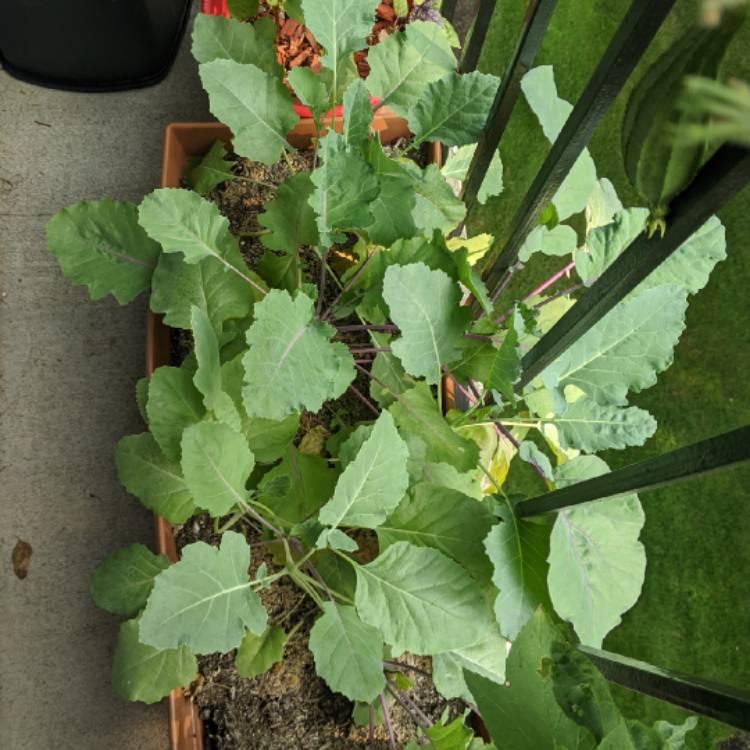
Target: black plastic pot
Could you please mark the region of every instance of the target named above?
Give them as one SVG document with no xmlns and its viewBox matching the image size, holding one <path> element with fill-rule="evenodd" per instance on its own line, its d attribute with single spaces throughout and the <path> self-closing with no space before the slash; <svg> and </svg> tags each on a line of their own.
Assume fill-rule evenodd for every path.
<svg viewBox="0 0 750 750">
<path fill-rule="evenodd" d="M 168 72 L 177 52 L 190 10 L 191 0 L 0 0 L 0 60 L 5 71 L 18 78 L 47 87 L 84 91 L 112 91 L 151 85 L 162 79 Z"/>
</svg>

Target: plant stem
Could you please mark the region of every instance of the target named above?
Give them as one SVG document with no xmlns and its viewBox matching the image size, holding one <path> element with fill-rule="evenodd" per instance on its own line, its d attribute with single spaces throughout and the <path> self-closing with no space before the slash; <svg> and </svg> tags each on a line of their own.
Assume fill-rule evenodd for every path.
<svg viewBox="0 0 750 750">
<path fill-rule="evenodd" d="M 375 712 L 371 704 L 368 707 L 368 744 L 370 744 L 374 741 L 375 719 Z"/>
<path fill-rule="evenodd" d="M 433 723 L 431 719 L 412 701 L 407 696 L 399 694 L 397 688 L 389 681 L 387 681 L 387 688 L 396 701 L 415 719 L 416 723 L 424 729 L 429 728 Z"/>
<path fill-rule="evenodd" d="M 520 263 L 515 263 L 507 270 L 506 275 L 499 286 L 493 293 L 491 298 L 494 303 L 499 297 L 505 289 L 511 280 L 514 274 L 520 267 Z"/>
<path fill-rule="evenodd" d="M 400 395 L 391 390 L 381 379 L 374 375 L 369 371 L 364 368 L 355 361 L 355 368 L 377 383 L 383 388 L 396 400 L 400 400 Z"/>
<path fill-rule="evenodd" d="M 350 347 L 350 353 L 358 355 L 362 354 L 383 353 L 391 353 L 392 349 L 389 347 L 366 347 L 362 348 L 358 347 Z"/>
<path fill-rule="evenodd" d="M 584 285 L 580 283 L 557 292 L 549 297 L 546 298 L 534 305 L 534 309 L 538 309 L 551 302 L 559 298 L 570 294 L 581 289 Z"/>
<path fill-rule="evenodd" d="M 524 299 L 527 300 L 532 298 L 540 294 L 555 283 L 561 278 L 567 275 L 575 267 L 576 263 L 574 259 L 564 267 L 555 273 L 529 293 Z"/>
<path fill-rule="evenodd" d="M 235 514 L 223 525 L 217 529 L 217 533 L 221 534 L 232 527 L 236 523 L 243 518 L 245 512 L 240 512 Z"/>
<path fill-rule="evenodd" d="M 351 383 L 348 388 L 363 404 L 377 416 L 379 416 L 380 412 L 370 400 L 362 394 L 362 392 Z"/>
<path fill-rule="evenodd" d="M 336 326 L 338 333 L 342 333 L 362 331 L 378 331 L 400 333 L 400 331 L 398 327 L 392 324 L 375 325 L 361 324 L 355 324 L 353 325 L 348 325 Z"/>
<path fill-rule="evenodd" d="M 520 444 L 516 438 L 501 424 L 493 420 L 493 425 L 498 435 L 506 438 L 518 451 Z M 544 472 L 537 462 L 533 460 L 528 461 L 528 462 L 539 476 L 547 483 L 547 478 Z"/>
<path fill-rule="evenodd" d="M 253 287 L 258 292 L 265 296 L 268 291 L 264 289 L 251 278 L 242 272 L 233 265 L 220 256 L 217 252 L 212 256 L 215 257 L 225 266 Z"/>
<path fill-rule="evenodd" d="M 384 720 L 387 729 L 389 746 L 390 750 L 398 750 L 395 739 L 394 730 L 385 698 L 384 694 L 382 691 L 379 696 Z"/>
<path fill-rule="evenodd" d="M 249 238 L 262 236 L 267 235 L 272 233 L 272 230 L 268 229 L 264 229 L 260 230 L 251 231 L 243 232 L 238 232 L 236 236 L 243 238 Z"/>
<path fill-rule="evenodd" d="M 331 303 L 328 308 L 322 316 L 323 321 L 327 319 L 341 298 L 356 282 L 360 277 L 371 260 L 376 255 L 373 253 L 365 260 L 357 271 L 342 288 L 338 294 Z"/>
<path fill-rule="evenodd" d="M 389 671 L 412 672 L 431 678 L 433 676 L 428 672 L 419 668 L 415 667 L 395 661 L 386 661 L 384 663 L 384 668 Z"/>
<path fill-rule="evenodd" d="M 318 296 L 316 306 L 316 317 L 320 318 L 322 307 L 325 288 L 326 266 L 326 261 L 328 254 L 328 250 L 326 250 L 321 260 L 320 273 L 318 291 Z"/>
</svg>

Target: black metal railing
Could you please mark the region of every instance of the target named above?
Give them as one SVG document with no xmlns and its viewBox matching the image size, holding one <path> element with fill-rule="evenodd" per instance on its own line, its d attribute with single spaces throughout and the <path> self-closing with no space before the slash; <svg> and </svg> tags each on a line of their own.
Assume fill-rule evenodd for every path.
<svg viewBox="0 0 750 750">
<path fill-rule="evenodd" d="M 518 389 L 526 385 L 603 317 L 657 267 L 730 198 L 750 182 L 750 149 L 723 145 L 702 168 L 693 182 L 670 206 L 668 230 L 663 237 L 648 238 L 644 230 L 561 319 L 524 355 Z M 518 253 L 526 237 L 537 225 L 545 209 L 646 50 L 676 0 L 634 0 L 516 212 L 504 242 L 500 237 L 491 249 L 482 275 L 493 294 L 516 266 Z M 750 461 L 750 425 L 516 504 L 518 517 L 537 516 L 581 503 L 596 502 L 622 493 L 647 491 L 664 485 L 683 482 Z M 609 681 L 750 731 L 750 692 L 684 675 L 608 652 L 579 646 L 596 664 Z M 463 186 L 463 198 L 471 209 L 488 167 L 506 129 L 519 94 L 521 78 L 532 65 L 555 6 L 555 0 L 530 0 L 513 57 L 506 71 Z M 481 0 L 471 37 L 461 60 L 462 71 L 475 69 L 496 1 Z M 445 17 L 452 18 L 456 0 L 443 0 Z"/>
</svg>

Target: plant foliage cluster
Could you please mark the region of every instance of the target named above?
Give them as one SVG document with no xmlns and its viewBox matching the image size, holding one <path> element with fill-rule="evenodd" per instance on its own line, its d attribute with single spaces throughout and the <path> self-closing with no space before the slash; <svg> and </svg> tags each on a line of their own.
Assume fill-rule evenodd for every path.
<svg viewBox="0 0 750 750">
<path fill-rule="evenodd" d="M 583 153 L 520 254 L 524 264 L 537 252 L 561 257 L 576 286 L 552 295 L 546 283 L 515 302 L 489 296 L 477 266 L 492 237 L 450 237 L 466 215 L 451 186 L 464 175 L 500 81 L 485 73 L 458 74 L 448 35 L 438 24 L 416 21 L 369 51 L 370 77 L 361 81 L 351 61 L 372 26 L 373 0 L 302 0 L 305 22 L 325 49 L 322 74 L 295 68 L 288 80 L 316 120 L 314 169 L 288 176 L 260 216 L 266 253 L 255 270 L 246 263 L 227 219 L 204 195 L 235 176 L 219 142 L 189 175 L 195 189 L 157 189 L 137 206 L 107 199 L 66 207 L 48 223 L 49 245 L 69 279 L 88 287 L 92 300 L 111 294 L 122 304 L 145 292 L 169 325 L 191 331 L 195 349 L 180 366 L 163 366 L 137 384 L 137 400 L 149 431 L 123 438 L 115 449 L 119 479 L 146 507 L 176 525 L 206 511 L 222 531 L 220 546 L 189 543 L 175 565 L 135 544 L 102 562 L 92 580 L 92 596 L 106 610 L 124 616 L 114 662 L 114 688 L 131 700 L 153 702 L 197 677 L 196 655 L 235 650 L 239 674 L 256 677 L 281 658 L 288 633 L 268 617 L 257 591 L 288 575 L 320 608 L 308 642 L 320 677 L 352 701 L 373 704 L 394 687 L 386 664 L 404 652 L 432 656 L 434 683 L 443 696 L 475 702 L 507 748 L 679 748 L 689 725 L 647 727 L 622 719 L 597 671 L 570 646 L 550 617 L 566 622 L 581 643 L 597 647 L 639 597 L 647 559 L 639 537 L 645 515 L 634 493 L 526 521 L 513 512 L 524 497 L 608 472 L 598 451 L 643 444 L 657 427 L 650 413 L 628 404 L 629 394 L 649 388 L 671 363 L 690 295 L 702 288 L 725 253 L 724 228 L 714 217 L 622 302 L 525 388 L 517 388 L 521 357 L 574 303 L 574 289 L 592 284 L 644 227 L 649 209 L 623 207 L 608 180 L 599 177 L 588 151 Z M 296 116 L 265 25 L 199 15 L 192 44 L 213 113 L 231 128 L 235 153 L 268 166 L 287 157 Z M 351 424 L 344 415 L 326 441 L 299 433 L 301 416 L 343 396 L 359 372 L 367 373 L 372 419 Z M 437 142 L 453 147 L 445 165 L 420 166 L 400 152 L 386 153 L 377 131 L 384 106 L 405 117 L 414 136 L 410 148 Z M 550 142 L 557 137 L 572 107 L 558 96 L 550 67 L 528 72 L 522 89 Z M 322 286 L 302 272 L 302 250 L 314 247 L 324 272 L 336 246 L 355 238 L 350 265 L 335 277 L 340 288 L 334 301 L 323 300 Z M 279 565 L 250 575 L 251 547 L 232 527 L 241 519 L 275 547 Z M 434 748 L 481 747 L 460 721 L 424 730 Z M 441 382 L 449 375 L 472 404 L 466 412 L 446 409 Z M 353 328 L 370 338 L 371 362 L 341 339 Z M 497 157 L 483 184 L 482 199 L 501 190 L 502 168 Z M 362 533 L 377 536 L 378 554 L 368 559 L 358 553 Z M 325 126 L 336 103 L 345 105 L 340 131 Z M 477 319 L 461 304 L 468 293 L 482 305 Z M 567 221 L 582 216 L 586 227 L 581 237 Z"/>
</svg>

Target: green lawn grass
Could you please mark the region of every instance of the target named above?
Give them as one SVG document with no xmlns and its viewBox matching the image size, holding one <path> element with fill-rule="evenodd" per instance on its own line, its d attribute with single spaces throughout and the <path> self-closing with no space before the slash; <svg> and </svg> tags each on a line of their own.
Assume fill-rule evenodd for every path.
<svg viewBox="0 0 750 750">
<path fill-rule="evenodd" d="M 750 469 L 735 469 L 692 483 L 643 495 L 647 522 L 642 536 L 648 555 L 647 577 L 640 600 L 606 641 L 605 648 L 666 667 L 747 688 L 750 678 Z M 632 398 L 631 402 L 652 412 L 659 422 L 659 432 L 642 448 L 610 453 L 605 457 L 614 468 L 750 422 L 750 194 L 748 188 L 719 213 L 726 226 L 729 258 L 717 267 L 708 286 L 690 301 L 687 328 L 676 351 L 674 365 L 661 376 L 657 386 Z M 554 65 L 560 95 L 573 102 L 583 88 L 629 4 L 628 0 L 560 0 L 536 63 Z M 521 99 L 501 146 L 504 169 L 505 192 L 476 213 L 471 228 L 492 232 L 502 237 L 522 196 L 549 148 L 533 115 Z M 600 176 L 611 178 L 625 206 L 639 204 L 623 170 L 620 148 L 620 130 L 628 91 L 650 63 L 698 18 L 699 2 L 680 0 L 627 86 L 595 134 L 590 146 Z M 513 50 L 527 0 L 499 0 L 483 53 L 479 69 L 501 75 Z M 616 691 L 626 711 L 635 718 L 679 720 L 683 714 L 677 709 L 623 690 Z M 724 72 L 750 80 L 750 22 L 734 40 Z M 732 732 L 722 725 L 703 719 L 688 744 L 696 750 L 707 750 Z M 518 291 L 531 290 L 533 281 L 562 265 L 561 259 L 545 259 L 521 273 L 513 288 Z"/>
</svg>

